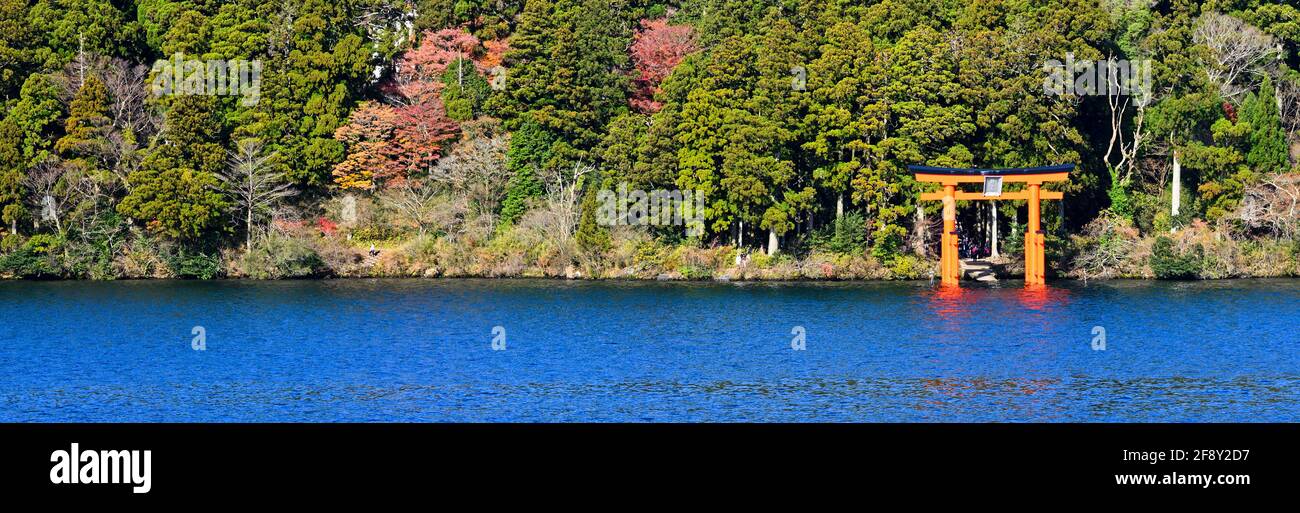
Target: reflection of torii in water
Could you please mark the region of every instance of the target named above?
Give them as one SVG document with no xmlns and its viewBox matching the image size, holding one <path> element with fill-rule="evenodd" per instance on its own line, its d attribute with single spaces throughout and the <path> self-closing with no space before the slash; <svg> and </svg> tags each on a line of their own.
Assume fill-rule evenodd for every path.
<svg viewBox="0 0 1300 513">
<path fill-rule="evenodd" d="M 956 200 L 1024 200 L 1028 201 L 1029 223 L 1025 238 L 1025 285 L 1040 285 L 1045 283 L 1044 234 L 1040 225 L 1040 200 L 1063 199 L 1063 193 L 1054 191 L 1041 191 L 1041 186 L 1047 182 L 1065 181 L 1074 164 L 1031 168 L 986 169 L 970 168 L 949 168 L 909 165 L 917 181 L 942 184 L 942 192 L 921 193 L 920 200 L 939 200 L 943 202 L 943 230 L 941 242 L 941 257 L 940 274 L 944 285 L 958 285 L 961 270 L 958 254 L 958 235 L 956 231 Z M 984 192 L 957 191 L 959 183 L 984 183 Z M 1026 191 L 1002 192 L 1003 182 L 1026 184 Z"/>
</svg>

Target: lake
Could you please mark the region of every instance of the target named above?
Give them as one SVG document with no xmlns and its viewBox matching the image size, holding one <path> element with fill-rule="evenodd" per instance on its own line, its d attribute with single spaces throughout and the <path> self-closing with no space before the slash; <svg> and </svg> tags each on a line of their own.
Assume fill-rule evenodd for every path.
<svg viewBox="0 0 1300 513">
<path fill-rule="evenodd" d="M 1052 282 L 1046 290 L 1027 291 L 1014 282 L 950 290 L 925 282 L 819 283 L 708 283 L 468 280 L 0 282 L 0 421 L 39 422 L 631 421 L 1108 422 L 1300 422 L 1300 280 L 1258 280 L 1199 282 Z"/>
</svg>

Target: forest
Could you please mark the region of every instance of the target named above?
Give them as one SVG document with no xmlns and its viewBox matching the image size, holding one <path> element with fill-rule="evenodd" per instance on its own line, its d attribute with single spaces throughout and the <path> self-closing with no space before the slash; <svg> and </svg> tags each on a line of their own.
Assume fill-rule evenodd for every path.
<svg viewBox="0 0 1300 513">
<path fill-rule="evenodd" d="M 680 279 L 922 279 L 935 276 L 941 205 L 917 200 L 936 185 L 915 182 L 906 165 L 994 168 L 1076 164 L 1061 201 L 1044 204 L 1049 273 L 1058 277 L 1201 279 L 1300 275 L 1300 9 L 1283 0 L 73 0 L 0 0 L 0 278 L 255 278 L 442 276 Z M 1018 272 L 1026 209 L 1023 201 L 961 202 L 962 236 L 997 250 L 1007 273 Z M 683 191 L 700 197 L 699 224 L 607 221 L 600 191 Z M 1106 87 L 1114 76 L 1087 72 L 1111 61 L 1145 71 L 1138 87 Z"/>
</svg>

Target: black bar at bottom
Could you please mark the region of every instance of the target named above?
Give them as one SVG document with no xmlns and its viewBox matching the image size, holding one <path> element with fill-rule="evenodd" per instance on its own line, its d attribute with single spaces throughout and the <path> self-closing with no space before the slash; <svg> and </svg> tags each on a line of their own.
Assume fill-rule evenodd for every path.
<svg viewBox="0 0 1300 513">
<path fill-rule="evenodd" d="M 365 497 L 423 496 L 436 490 L 441 501 L 449 497 L 525 489 L 663 490 L 665 485 L 696 486 L 721 480 L 746 482 L 746 488 L 796 493 L 800 485 L 860 487 L 865 482 L 884 495 L 903 490 L 1059 491 L 1075 493 L 1192 496 L 1232 494 L 1282 493 L 1296 483 L 1297 424 L 1026 424 L 688 425 L 189 424 L 0 424 L 0 449 L 6 456 L 0 471 L 0 489 L 7 495 L 74 496 L 156 502 L 168 498 L 271 496 L 295 497 L 313 493 Z M 52 456 L 75 443 L 81 451 L 150 450 L 148 493 L 134 493 L 132 484 L 52 483 Z M 1117 476 L 1175 476 L 1169 484 L 1117 484 Z M 1180 484 L 1177 476 L 1230 476 L 1234 483 Z"/>
</svg>

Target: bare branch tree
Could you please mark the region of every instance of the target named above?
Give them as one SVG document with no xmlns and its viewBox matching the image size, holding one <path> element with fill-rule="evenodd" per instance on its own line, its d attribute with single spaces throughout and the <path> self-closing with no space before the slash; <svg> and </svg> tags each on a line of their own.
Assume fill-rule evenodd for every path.
<svg viewBox="0 0 1300 513">
<path fill-rule="evenodd" d="M 87 77 L 94 76 L 99 78 L 107 88 L 109 99 L 109 123 L 101 128 L 107 143 L 80 148 L 82 152 L 92 155 L 101 162 L 104 168 L 112 172 L 118 182 L 130 189 L 127 176 L 138 167 L 141 157 L 138 149 L 148 146 L 151 139 L 157 135 L 162 125 L 162 117 L 159 111 L 148 103 L 149 89 L 147 85 L 149 69 L 143 65 L 135 64 L 120 58 L 111 58 L 87 52 L 79 52 L 74 60 L 65 66 L 61 79 L 64 102 L 71 101 Z"/>
<path fill-rule="evenodd" d="M 395 208 L 405 217 L 415 224 L 421 238 L 432 227 L 450 227 L 460 219 L 463 212 L 456 204 L 443 197 L 443 193 L 434 184 L 414 179 L 408 179 L 399 182 L 381 192 L 381 198 L 388 204 Z"/>
<path fill-rule="evenodd" d="M 274 152 L 269 154 L 263 153 L 263 143 L 255 139 L 245 139 L 238 142 L 235 150 L 228 153 L 227 167 L 217 175 L 222 191 L 232 196 L 236 201 L 238 210 L 242 213 L 246 229 L 246 250 L 250 249 L 256 224 L 267 216 L 280 201 L 297 193 L 292 187 L 291 181 L 282 173 L 277 171 L 269 164 L 278 155 Z"/>
<path fill-rule="evenodd" d="M 1292 174 L 1266 176 L 1258 183 L 1247 187 L 1238 213 L 1245 225 L 1253 229 L 1266 231 L 1275 237 L 1293 239 L 1300 235 L 1300 175 Z"/>
<path fill-rule="evenodd" d="M 544 181 L 546 193 L 541 211 L 546 217 L 542 225 L 549 238 L 559 242 L 569 241 L 577 227 L 580 215 L 581 188 L 583 177 L 596 169 L 592 165 L 578 162 L 568 169 L 556 169 L 546 175 Z"/>
<path fill-rule="evenodd" d="M 143 158 L 140 148 L 148 146 L 151 139 L 159 134 L 163 120 L 158 110 L 148 103 L 148 92 L 147 81 L 149 69 L 142 65 L 134 65 L 122 59 L 113 59 L 101 74 L 111 97 L 110 112 L 113 128 L 109 136 L 112 164 L 111 169 L 121 183 L 129 190 L 131 186 L 128 178 L 133 171 L 137 170 Z"/>
<path fill-rule="evenodd" d="M 1150 72 L 1149 63 L 1135 64 L 1140 67 L 1136 73 L 1139 77 L 1131 83 L 1129 88 L 1122 87 L 1117 66 L 1108 65 L 1106 74 L 1107 86 L 1107 101 L 1110 113 L 1111 133 L 1103 160 L 1115 179 L 1123 183 L 1130 179 L 1137 164 L 1137 156 L 1144 139 L 1143 132 L 1146 110 L 1153 102 L 1154 96 L 1150 85 L 1140 77 Z M 1129 108 L 1135 109 L 1132 121 L 1132 132 L 1126 137 L 1124 126 Z M 1118 161 L 1111 165 L 1112 154 L 1118 154 Z M 1112 56 L 1107 59 L 1107 64 L 1115 62 Z"/>
<path fill-rule="evenodd" d="M 98 72 L 106 86 L 111 100 L 110 114 L 114 127 L 120 131 L 130 131 L 139 144 L 158 132 L 162 119 L 158 112 L 147 104 L 149 89 L 146 84 L 150 68 L 143 65 L 135 64 L 120 58 L 115 58 L 103 64 L 102 70 Z"/>
<path fill-rule="evenodd" d="M 273 57 L 288 57 L 291 50 L 295 23 L 298 17 L 301 2 L 297 0 L 283 0 L 271 23 L 267 38 L 269 55 Z"/>
<path fill-rule="evenodd" d="M 464 210 L 476 216 L 494 217 L 498 206 L 504 197 L 509 174 L 506 165 L 506 143 L 503 136 L 476 138 L 460 143 L 430 171 L 428 179 L 464 198 Z"/>
<path fill-rule="evenodd" d="M 58 159 L 47 159 L 34 166 L 24 179 L 24 184 L 28 191 L 28 201 L 32 211 L 37 213 L 38 225 L 42 221 L 53 224 L 59 233 L 64 233 L 62 219 L 79 192 L 78 188 L 68 184 L 64 178 L 68 170 L 67 163 Z"/>
<path fill-rule="evenodd" d="M 1288 77 L 1279 77 L 1276 81 L 1276 94 L 1278 98 L 1279 108 L 1283 125 L 1286 130 L 1288 141 L 1294 141 L 1298 129 L 1300 131 L 1300 79 Z"/>
<path fill-rule="evenodd" d="M 1276 40 L 1269 34 L 1232 16 L 1216 12 L 1207 12 L 1198 19 L 1193 37 L 1195 42 L 1204 45 L 1210 49 L 1214 62 L 1205 68 L 1212 82 L 1218 86 L 1222 97 L 1232 99 L 1254 88 L 1266 73 L 1276 66 L 1276 62 L 1281 50 Z"/>
<path fill-rule="evenodd" d="M 414 21 L 417 15 L 415 7 L 412 3 L 382 2 L 365 8 L 353 18 L 354 25 L 365 29 L 372 41 L 381 42 L 388 48 L 400 48 L 416 38 Z M 389 69 L 390 63 L 385 61 L 377 64 L 371 70 L 370 78 L 373 83 L 380 80 Z"/>
<path fill-rule="evenodd" d="M 1131 98 L 1120 91 L 1117 75 L 1114 71 L 1114 67 L 1107 65 L 1107 82 L 1106 95 L 1110 116 L 1111 134 L 1105 151 L 1103 155 L 1103 160 L 1109 170 L 1114 174 L 1116 169 L 1121 168 L 1125 159 L 1125 141 L 1123 127 L 1127 111 L 1131 102 Z M 1119 163 L 1113 165 L 1111 161 L 1112 156 L 1117 150 L 1119 154 Z M 1108 64 L 1113 61 L 1113 56 L 1108 56 L 1106 63 Z"/>
</svg>

